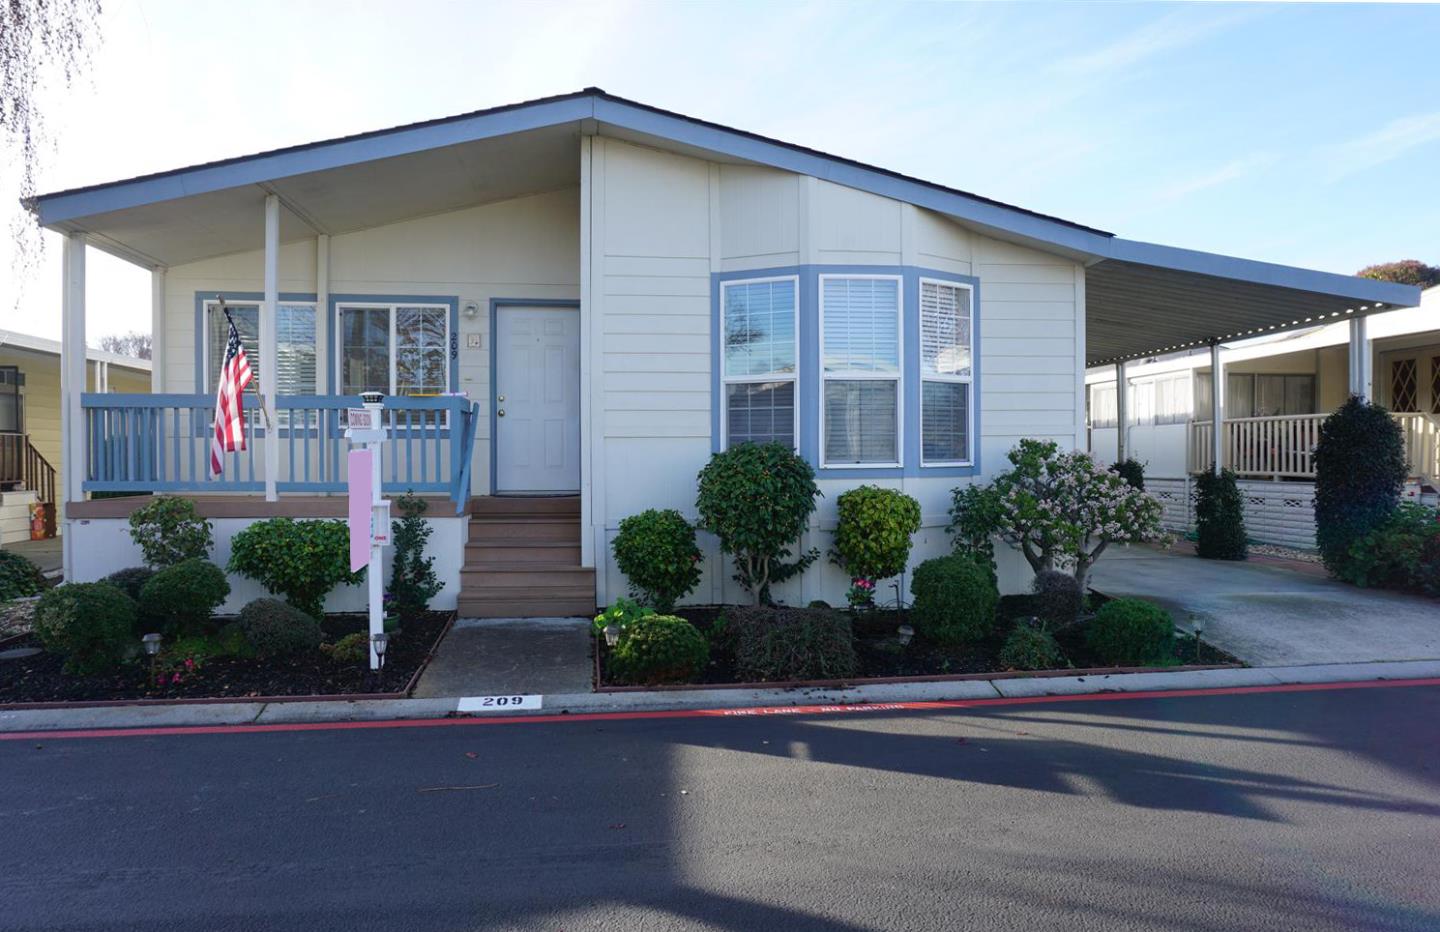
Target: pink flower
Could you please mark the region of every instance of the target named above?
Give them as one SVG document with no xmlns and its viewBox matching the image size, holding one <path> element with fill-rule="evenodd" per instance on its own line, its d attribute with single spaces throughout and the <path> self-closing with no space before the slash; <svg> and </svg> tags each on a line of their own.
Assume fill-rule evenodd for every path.
<svg viewBox="0 0 1440 932">
<path fill-rule="evenodd" d="M 184 662 L 187 669 L 193 669 L 195 665 L 193 658 L 186 658 L 185 662 Z"/>
<path fill-rule="evenodd" d="M 172 683 L 177 684 L 181 682 L 181 676 L 178 672 L 173 674 L 172 679 Z"/>
</svg>

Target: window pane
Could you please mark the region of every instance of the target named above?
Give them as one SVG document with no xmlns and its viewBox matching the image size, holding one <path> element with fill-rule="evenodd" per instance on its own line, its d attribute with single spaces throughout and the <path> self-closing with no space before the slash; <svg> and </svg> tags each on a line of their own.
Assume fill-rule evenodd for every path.
<svg viewBox="0 0 1440 932">
<path fill-rule="evenodd" d="M 793 373 L 796 369 L 795 323 L 796 282 L 786 281 L 725 285 L 724 325 L 725 329 L 724 372 L 727 377 L 740 377 L 781 373 Z"/>
<path fill-rule="evenodd" d="M 778 442 L 794 448 L 795 382 L 733 383 L 726 385 L 726 435 L 729 447 L 746 442 Z"/>
<path fill-rule="evenodd" d="M 1255 376 L 1256 385 L 1255 416 L 1276 416 L 1282 414 L 1284 410 L 1285 386 L 1285 377 L 1281 375 L 1259 375 Z"/>
<path fill-rule="evenodd" d="M 343 394 L 357 394 L 367 391 L 390 392 L 389 359 L 388 308 L 341 308 L 342 356 L 341 389 Z"/>
<path fill-rule="evenodd" d="M 924 462 L 962 462 L 968 460 L 968 416 L 970 387 L 967 383 L 925 381 L 922 386 L 922 457 Z"/>
<path fill-rule="evenodd" d="M 314 394 L 316 387 L 316 312 L 314 307 L 299 305 L 279 305 L 277 320 L 277 382 L 279 395 L 291 395 Z"/>
<path fill-rule="evenodd" d="M 823 295 L 824 367 L 827 372 L 866 372 L 899 373 L 899 283 L 892 279 L 860 279 L 824 278 Z"/>
<path fill-rule="evenodd" d="M 1314 388 L 1314 377 L 1309 375 L 1293 375 L 1286 378 L 1285 388 L 1284 415 L 1301 415 L 1315 413 Z"/>
<path fill-rule="evenodd" d="M 897 382 L 886 380 L 827 380 L 824 385 L 825 460 L 827 465 L 898 462 L 897 420 Z"/>
<path fill-rule="evenodd" d="M 921 283 L 920 304 L 922 375 L 939 374 L 969 376 L 971 372 L 970 291 L 962 287 L 929 282 Z"/>
<path fill-rule="evenodd" d="M 1098 428 L 1110 428 L 1116 426 L 1117 410 L 1116 390 L 1114 385 L 1092 385 L 1091 426 Z"/>
<path fill-rule="evenodd" d="M 402 395 L 435 395 L 447 391 L 445 339 L 447 309 L 401 307 L 396 310 L 396 393 Z"/>
<path fill-rule="evenodd" d="M 213 304 L 208 306 L 208 356 L 206 393 L 216 391 L 228 337 L 228 328 L 224 311 L 228 309 L 238 332 L 254 377 L 246 390 L 246 394 L 257 394 L 259 389 L 261 363 L 258 329 L 259 309 L 257 305 L 226 305 L 225 309 Z"/>
<path fill-rule="evenodd" d="M 1226 380 L 1226 394 L 1224 400 L 1224 415 L 1225 419 L 1254 417 L 1255 402 L 1254 393 L 1254 377 L 1249 374 L 1228 374 Z"/>
</svg>

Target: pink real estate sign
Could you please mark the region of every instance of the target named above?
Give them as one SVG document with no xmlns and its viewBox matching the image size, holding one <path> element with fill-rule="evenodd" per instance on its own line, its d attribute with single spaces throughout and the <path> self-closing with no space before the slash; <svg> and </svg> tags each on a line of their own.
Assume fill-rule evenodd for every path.
<svg viewBox="0 0 1440 932">
<path fill-rule="evenodd" d="M 371 527 L 373 510 L 372 451 L 368 449 L 353 449 L 348 454 L 348 522 L 350 537 L 350 571 L 355 572 L 368 565 L 371 551 Z"/>
</svg>

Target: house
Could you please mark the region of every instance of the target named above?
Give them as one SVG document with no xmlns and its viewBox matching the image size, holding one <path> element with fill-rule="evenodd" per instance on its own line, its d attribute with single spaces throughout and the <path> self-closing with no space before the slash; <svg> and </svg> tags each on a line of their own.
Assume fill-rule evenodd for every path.
<svg viewBox="0 0 1440 932">
<path fill-rule="evenodd" d="M 1237 472 L 1244 493 L 1248 533 L 1260 542 L 1314 548 L 1312 451 L 1322 421 L 1352 393 L 1362 394 L 1389 408 L 1402 428 L 1409 467 L 1408 497 L 1433 503 L 1440 488 L 1440 286 L 1423 291 L 1419 307 L 1383 312 L 1364 319 L 1363 333 L 1356 337 L 1352 322 L 1338 321 L 1233 342 L 1222 347 L 1223 395 L 1223 464 Z M 1100 463 L 1130 457 L 1145 465 L 1147 488 L 1167 504 L 1167 520 L 1177 531 L 1191 528 L 1189 477 L 1211 468 L 1215 459 L 1211 409 L 1212 364 L 1209 351 L 1172 353 L 1116 366 L 1093 367 L 1086 373 L 1090 415 L 1090 449 Z M 1119 431 L 1121 400 L 1117 393 L 1117 371 L 1123 367 L 1126 390 L 1123 402 L 1125 430 Z"/>
<path fill-rule="evenodd" d="M 50 506 L 44 533 L 52 537 L 56 532 L 57 472 L 64 465 L 61 456 L 61 346 L 60 342 L 0 329 L 0 545 L 31 539 L 31 505 L 37 502 Z M 88 392 L 146 393 L 150 391 L 151 362 L 87 347 L 85 378 Z"/>
<path fill-rule="evenodd" d="M 65 346 L 80 349 L 85 338 L 85 248 L 90 245 L 153 271 L 155 396 L 87 395 L 77 373 L 66 378 L 66 564 L 71 579 L 90 579 L 139 560 L 124 527 L 136 499 L 85 500 L 98 491 L 160 491 L 192 495 L 215 522 L 220 563 L 236 530 L 266 515 L 336 516 L 344 514 L 344 414 L 362 390 L 384 391 L 392 437 L 384 456 L 384 488 L 433 495 L 431 548 L 446 584 L 438 602 L 472 616 L 581 614 L 626 592 L 608 546 L 621 518 L 653 506 L 695 514 L 695 476 L 715 449 L 754 439 L 790 443 L 815 466 L 824 496 L 803 544 L 827 550 L 838 494 L 862 482 L 900 486 L 923 504 L 915 560 L 944 551 L 951 489 L 995 474 L 1020 437 L 1050 437 L 1070 449 L 1086 446 L 1086 366 L 1140 358 L 1315 320 L 1356 318 L 1418 302 L 1418 289 L 1145 243 L 838 157 L 590 90 L 41 196 L 31 203 L 42 225 L 65 236 Z M 204 468 L 224 310 L 248 333 L 262 404 L 249 405 L 253 443 L 213 479 Z M 843 601 L 848 579 L 823 561 L 775 591 L 786 602 Z M 741 598 L 727 561 L 707 538 L 706 576 L 690 600 L 715 604 Z M 1017 589 L 1029 577 L 1017 555 L 1005 554 L 1004 586 Z M 258 593 L 240 579 L 227 609 Z M 333 593 L 331 607 L 355 604 L 359 591 Z"/>
</svg>

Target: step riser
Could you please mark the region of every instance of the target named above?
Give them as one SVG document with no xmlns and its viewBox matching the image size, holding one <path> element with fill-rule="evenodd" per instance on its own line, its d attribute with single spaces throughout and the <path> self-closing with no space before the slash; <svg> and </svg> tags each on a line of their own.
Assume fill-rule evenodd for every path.
<svg viewBox="0 0 1440 932">
<path fill-rule="evenodd" d="M 573 566 L 547 566 L 531 568 L 517 568 L 495 569 L 468 566 L 460 570 L 460 584 L 462 588 L 473 586 L 510 586 L 540 590 L 556 586 L 595 587 L 595 571 L 587 567 Z"/>
<path fill-rule="evenodd" d="M 523 516 L 557 516 L 578 518 L 581 512 L 579 498 L 502 498 L 488 497 L 472 499 L 470 513 L 476 516 L 504 516 L 508 515 Z"/>
<path fill-rule="evenodd" d="M 515 541 L 537 541 L 566 543 L 579 545 L 580 529 L 578 522 L 558 521 L 471 521 L 469 539 L 471 544 L 488 545 L 503 545 Z"/>
</svg>

